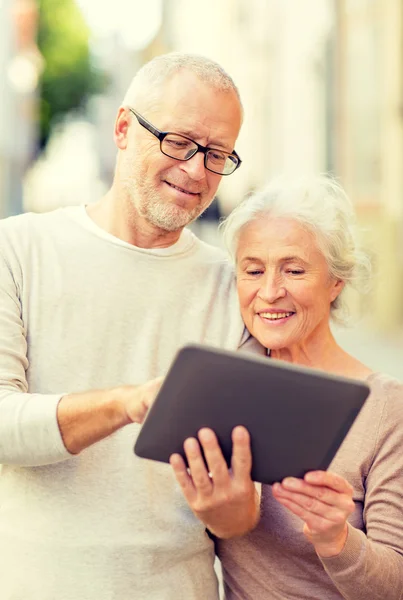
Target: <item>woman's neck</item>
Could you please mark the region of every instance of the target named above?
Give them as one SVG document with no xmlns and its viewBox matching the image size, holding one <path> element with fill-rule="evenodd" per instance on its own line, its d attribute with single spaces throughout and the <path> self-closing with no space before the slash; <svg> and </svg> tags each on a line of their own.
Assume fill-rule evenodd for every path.
<svg viewBox="0 0 403 600">
<path fill-rule="evenodd" d="M 302 343 L 293 345 L 289 347 L 270 349 L 270 357 L 275 359 L 313 368 L 340 375 L 347 376 L 354 378 L 365 379 L 373 371 L 358 360 L 349 354 L 338 345 L 329 327 L 326 332 L 322 332 L 320 336 L 313 335 Z"/>
</svg>

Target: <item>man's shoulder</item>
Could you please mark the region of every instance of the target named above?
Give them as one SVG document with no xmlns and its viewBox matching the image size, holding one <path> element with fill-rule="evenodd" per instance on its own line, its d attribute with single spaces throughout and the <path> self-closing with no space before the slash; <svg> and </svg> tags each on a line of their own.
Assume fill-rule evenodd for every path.
<svg viewBox="0 0 403 600">
<path fill-rule="evenodd" d="M 193 236 L 197 241 L 198 248 L 200 252 L 206 255 L 212 255 L 217 256 L 226 257 L 226 253 L 225 250 L 217 245 L 214 245 L 201 239 L 201 238 L 193 234 Z"/>
<path fill-rule="evenodd" d="M 32 218 L 33 213 L 24 213 L 22 214 L 6 217 L 0 220 L 0 231 L 2 234 L 6 234 L 9 232 L 16 231 L 20 229 L 25 229 L 28 225 Z"/>
<path fill-rule="evenodd" d="M 63 209 L 58 208 L 52 211 L 40 213 L 29 212 L 7 217 L 0 220 L 0 231 L 5 235 L 15 232 L 17 233 L 21 231 L 25 232 L 28 230 L 32 231 L 37 228 L 44 228 L 55 223 L 55 222 L 60 220 L 63 214 Z"/>
<path fill-rule="evenodd" d="M 60 239 L 67 228 L 67 222 L 64 210 L 60 208 L 52 211 L 41 213 L 35 213 L 31 212 L 5 218 L 6 219 L 0 220 L 0 254 L 3 260 L 10 264 L 23 264 L 32 254 L 34 248 L 45 248 L 50 239 L 55 240 Z"/>
<path fill-rule="evenodd" d="M 229 272 L 234 273 L 234 266 L 230 260 L 225 250 L 219 246 L 215 246 L 200 239 L 201 238 L 196 238 L 197 250 L 197 256 L 200 263 L 214 265 L 221 269 Z"/>
<path fill-rule="evenodd" d="M 5 218 L 0 221 L 0 250 L 3 254 L 7 254 L 10 250 L 15 249 L 20 246 L 26 246 L 31 237 L 33 232 L 32 222 L 33 222 L 34 213 L 25 213 L 22 214 Z"/>
</svg>

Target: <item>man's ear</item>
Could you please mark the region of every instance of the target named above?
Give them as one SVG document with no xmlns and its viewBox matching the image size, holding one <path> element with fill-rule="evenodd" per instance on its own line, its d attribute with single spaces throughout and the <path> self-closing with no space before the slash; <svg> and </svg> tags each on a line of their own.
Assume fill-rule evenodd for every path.
<svg viewBox="0 0 403 600">
<path fill-rule="evenodd" d="M 116 119 L 114 129 L 114 139 L 116 146 L 120 149 L 126 149 L 127 145 L 127 136 L 128 130 L 130 123 L 130 117 L 129 112 L 125 107 L 120 107 Z"/>
<path fill-rule="evenodd" d="M 333 302 L 339 295 L 343 289 L 345 285 L 345 282 L 339 279 L 335 279 L 337 280 L 333 280 L 332 286 L 330 292 L 330 301 Z"/>
</svg>

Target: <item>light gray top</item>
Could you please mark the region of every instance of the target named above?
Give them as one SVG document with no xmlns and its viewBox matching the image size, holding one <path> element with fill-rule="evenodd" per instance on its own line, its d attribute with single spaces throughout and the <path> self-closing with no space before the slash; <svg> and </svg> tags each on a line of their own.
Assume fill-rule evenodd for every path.
<svg viewBox="0 0 403 600">
<path fill-rule="evenodd" d="M 0 461 L 3 465 L 0 477 L 0 596 L 2 600 L 204 600 L 217 598 L 217 580 L 213 569 L 214 553 L 212 543 L 186 504 L 169 465 L 139 459 L 132 452 L 139 426 L 132 424 L 73 457 L 65 450 L 56 421 L 56 408 L 62 394 L 129 384 L 137 384 L 166 373 L 177 349 L 189 342 L 200 342 L 236 350 L 243 332 L 234 283 L 234 276 L 221 251 L 201 242 L 186 229 L 176 244 L 166 249 L 149 250 L 137 248 L 113 237 L 94 225 L 83 206 L 60 209 L 43 215 L 27 214 L 0 221 Z"/>
<path fill-rule="evenodd" d="M 303 521 L 288 511 L 273 498 L 270 486 L 262 485 L 261 519 L 256 529 L 243 538 L 217 542 L 217 550 L 224 568 L 228 600 L 403 600 L 403 384 L 379 372 L 368 377 L 371 393 L 328 469 L 347 479 L 354 488 L 355 511 L 349 519 L 348 537 L 343 551 L 335 557 L 320 560 L 313 547 L 303 535 Z"/>
</svg>

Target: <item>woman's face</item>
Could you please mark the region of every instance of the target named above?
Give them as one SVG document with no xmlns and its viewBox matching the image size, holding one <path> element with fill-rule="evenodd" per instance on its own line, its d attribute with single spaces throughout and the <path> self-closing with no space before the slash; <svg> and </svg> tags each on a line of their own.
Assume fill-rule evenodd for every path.
<svg viewBox="0 0 403 600">
<path fill-rule="evenodd" d="M 305 346 L 310 340 L 314 342 L 320 332 L 329 329 L 330 304 L 338 295 L 343 287 L 343 283 L 330 277 L 326 261 L 318 247 L 313 234 L 291 219 L 273 218 L 266 216 L 248 224 L 240 233 L 237 251 L 237 284 L 242 316 L 248 329 L 265 347 L 273 350 L 298 346 Z"/>
</svg>

